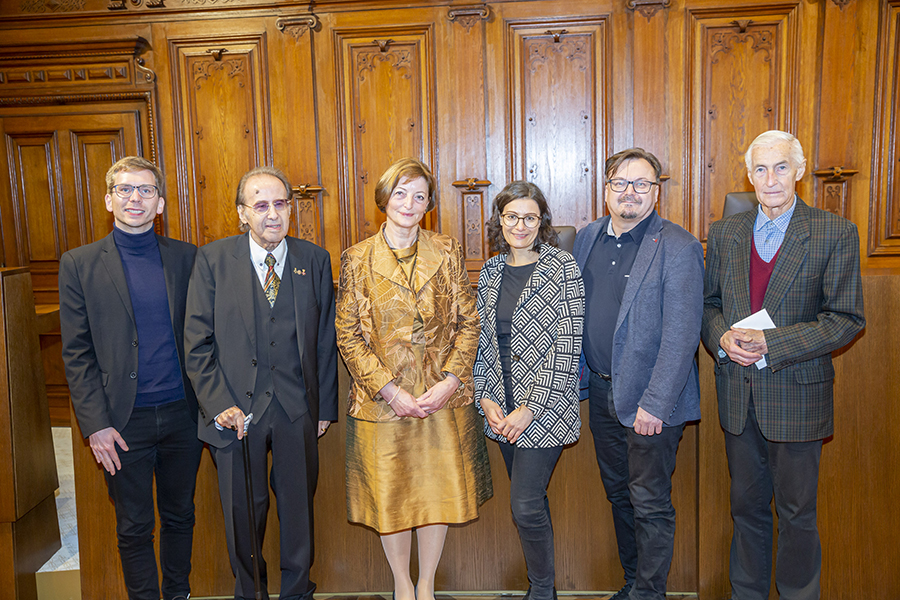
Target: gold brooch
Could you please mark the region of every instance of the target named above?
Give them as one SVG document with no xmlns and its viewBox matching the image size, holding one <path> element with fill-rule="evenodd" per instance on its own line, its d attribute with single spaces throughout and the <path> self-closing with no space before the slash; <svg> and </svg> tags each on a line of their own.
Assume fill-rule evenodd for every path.
<svg viewBox="0 0 900 600">
<path fill-rule="evenodd" d="M 296 274 L 304 276 L 306 275 L 306 270 L 304 269 L 293 268 L 293 272 Z"/>
</svg>

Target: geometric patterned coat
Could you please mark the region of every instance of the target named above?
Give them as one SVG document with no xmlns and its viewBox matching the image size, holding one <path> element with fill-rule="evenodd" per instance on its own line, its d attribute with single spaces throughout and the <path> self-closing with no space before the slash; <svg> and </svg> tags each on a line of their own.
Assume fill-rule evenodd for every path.
<svg viewBox="0 0 900 600">
<path fill-rule="evenodd" d="M 750 243 L 757 210 L 747 211 L 713 223 L 708 236 L 702 332 L 702 341 L 716 360 L 715 370 L 720 422 L 724 430 L 736 435 L 743 432 L 751 393 L 760 429 L 767 441 L 796 442 L 820 440 L 833 434 L 833 384 L 834 372 L 831 353 L 849 343 L 865 325 L 859 258 L 859 240 L 856 226 L 846 219 L 807 205 L 797 197 L 797 203 L 782 244 L 762 303 L 777 327 L 765 332 L 767 366 L 760 371 L 754 364 L 745 368 L 718 354 L 720 338 L 733 324 L 751 314 L 749 281 Z"/>
<path fill-rule="evenodd" d="M 512 368 L 512 384 L 515 406 L 526 405 L 534 414 L 534 419 L 517 440 L 516 445 L 521 448 L 549 448 L 577 442 L 580 432 L 579 399 L 577 371 L 581 349 L 584 306 L 584 290 L 581 274 L 571 253 L 543 243 L 539 249 L 540 257 L 513 311 L 511 337 Z M 480 399 L 487 398 L 496 402 L 506 416 L 507 412 L 496 330 L 496 311 L 507 254 L 499 254 L 486 262 L 481 269 L 477 293 L 477 307 L 482 322 L 477 355 L 473 369 L 476 404 L 483 415 Z M 494 433 L 485 420 L 485 435 L 491 439 L 507 442 L 505 438 Z"/>
</svg>

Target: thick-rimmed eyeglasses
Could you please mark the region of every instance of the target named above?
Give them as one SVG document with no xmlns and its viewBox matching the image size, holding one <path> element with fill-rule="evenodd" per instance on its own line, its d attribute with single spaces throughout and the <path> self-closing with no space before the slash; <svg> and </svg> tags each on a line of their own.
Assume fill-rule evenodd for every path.
<svg viewBox="0 0 900 600">
<path fill-rule="evenodd" d="M 159 190 L 158 190 L 157 186 L 147 184 L 145 185 L 136 186 L 124 184 L 113 185 L 113 190 L 120 199 L 127 199 L 131 197 L 136 188 L 141 198 L 150 199 L 157 195 Z"/>
<path fill-rule="evenodd" d="M 515 228 L 521 220 L 523 221 L 526 227 L 530 229 L 537 227 L 541 220 L 540 216 L 531 214 L 523 216 L 520 216 L 514 213 L 505 213 L 500 215 L 503 225 L 510 228 Z"/>
<path fill-rule="evenodd" d="M 280 199 L 270 202 L 272 203 L 264 202 L 258 202 L 252 205 L 244 203 L 243 206 L 246 206 L 253 210 L 256 214 L 261 215 L 267 214 L 269 212 L 270 206 L 275 208 L 277 212 L 285 211 L 290 205 L 290 201 L 285 199 Z"/>
<path fill-rule="evenodd" d="M 659 183 L 641 179 L 631 181 L 619 178 L 611 179 L 607 182 L 611 190 L 615 192 L 625 192 L 630 184 L 635 192 L 639 194 L 645 194 L 649 192 L 654 185 L 659 185 Z"/>
</svg>

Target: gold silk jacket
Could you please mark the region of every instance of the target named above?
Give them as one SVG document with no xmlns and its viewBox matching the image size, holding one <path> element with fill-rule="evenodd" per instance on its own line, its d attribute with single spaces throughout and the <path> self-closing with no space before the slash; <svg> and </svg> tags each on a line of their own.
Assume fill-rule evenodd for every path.
<svg viewBox="0 0 900 600">
<path fill-rule="evenodd" d="M 480 323 L 460 244 L 450 236 L 419 229 L 416 265 L 415 290 L 411 289 L 409 281 L 384 238 L 382 231 L 346 250 L 341 256 L 341 269 L 336 308 L 337 343 L 352 379 L 349 398 L 348 414 L 357 419 L 368 421 L 391 421 L 399 419 L 378 391 L 392 380 L 411 394 L 416 380 L 416 357 L 412 347 L 414 323 L 417 308 L 424 323 L 416 341 L 425 345 L 424 370 L 425 386 L 429 388 L 444 379 L 444 372 L 455 374 L 462 383 L 444 407 L 455 408 L 473 403 L 472 365 L 477 351 Z"/>
</svg>

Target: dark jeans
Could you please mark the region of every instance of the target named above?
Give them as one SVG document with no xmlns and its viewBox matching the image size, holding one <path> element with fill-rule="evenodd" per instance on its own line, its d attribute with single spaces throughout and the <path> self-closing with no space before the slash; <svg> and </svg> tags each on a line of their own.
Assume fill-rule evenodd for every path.
<svg viewBox="0 0 900 600">
<path fill-rule="evenodd" d="M 820 596 L 821 546 L 817 529 L 816 500 L 822 441 L 800 442 L 768 442 L 759 429 L 751 397 L 746 425 L 741 435 L 724 434 L 731 479 L 731 509 L 734 526 L 730 558 L 730 576 L 733 600 L 768 600 L 771 576 L 773 519 L 770 505 L 774 496 L 778 518 L 778 548 L 776 560 L 776 586 L 782 600 L 817 600 Z"/>
<path fill-rule="evenodd" d="M 529 600 L 552 600 L 555 581 L 554 548 L 554 538 L 548 499 L 546 491 L 553 471 L 562 451 L 562 446 L 546 448 L 521 448 L 501 441 L 499 445 L 511 481 L 510 494 L 511 509 L 518 531 L 525 559 L 530 587 Z"/>
<path fill-rule="evenodd" d="M 633 428 L 623 426 L 616 417 L 610 384 L 595 373 L 591 373 L 589 390 L 590 424 L 602 480 L 608 499 L 611 503 L 619 555 L 627 583 L 634 583 L 629 598 L 633 600 L 664 599 L 668 574 L 673 554 L 675 526 L 675 511 L 671 501 L 671 479 L 676 463 L 676 453 L 684 426 L 664 427 L 661 433 L 651 436 L 636 435 Z"/>
<path fill-rule="evenodd" d="M 153 544 L 153 532 L 155 521 L 153 502 L 153 480 L 156 475 L 156 498 L 160 521 L 160 566 L 163 576 L 162 595 L 166 599 L 190 593 L 189 581 L 194 520 L 194 491 L 203 445 L 197 438 L 197 427 L 183 399 L 156 407 L 135 408 L 126 426 L 119 432 L 130 450 L 126 452 L 116 448 L 122 467 L 113 476 L 105 471 L 109 494 L 115 506 L 118 546 L 129 600 L 158 600 L 161 596 Z"/>
</svg>

